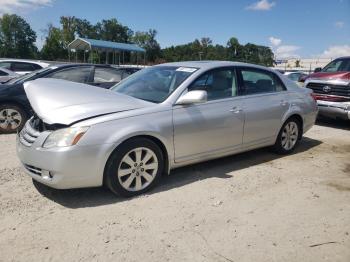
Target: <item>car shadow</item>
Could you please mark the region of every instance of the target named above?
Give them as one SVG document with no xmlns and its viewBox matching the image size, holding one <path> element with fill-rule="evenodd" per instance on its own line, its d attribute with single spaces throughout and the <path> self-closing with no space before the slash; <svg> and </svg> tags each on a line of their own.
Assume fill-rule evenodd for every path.
<svg viewBox="0 0 350 262">
<path fill-rule="evenodd" d="M 184 186 L 195 182 L 201 180 L 214 177 L 224 179 L 232 177 L 231 172 L 242 170 L 257 165 L 275 160 L 281 158 L 286 157 L 286 155 L 278 155 L 272 152 L 267 148 L 263 148 L 239 154 L 213 160 L 180 168 L 173 170 L 169 176 L 164 176 L 156 188 L 144 195 L 150 195 L 159 193 Z M 103 187 L 78 189 L 60 190 L 50 188 L 33 180 L 34 185 L 40 194 L 53 201 L 61 205 L 72 209 L 90 207 L 112 204 L 124 201 L 128 201 L 134 198 L 124 198 L 118 197 L 113 194 L 107 189 Z M 292 154 L 298 154 L 306 151 L 321 144 L 323 142 L 309 138 L 304 137 L 299 145 Z"/>
<path fill-rule="evenodd" d="M 350 130 L 350 121 L 343 120 L 339 119 L 333 119 L 329 118 L 319 117 L 316 122 L 316 125 L 320 125 L 321 126 L 334 128 L 346 130 Z"/>
</svg>

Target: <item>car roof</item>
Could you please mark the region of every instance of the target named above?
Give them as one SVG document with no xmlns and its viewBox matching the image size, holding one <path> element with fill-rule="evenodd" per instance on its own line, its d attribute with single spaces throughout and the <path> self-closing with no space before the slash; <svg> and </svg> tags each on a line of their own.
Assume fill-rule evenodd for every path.
<svg viewBox="0 0 350 262">
<path fill-rule="evenodd" d="M 257 68 L 275 72 L 269 68 L 262 66 L 259 65 L 240 62 L 226 61 L 217 61 L 213 60 L 205 61 L 201 60 L 203 61 L 192 61 L 176 62 L 166 63 L 158 65 L 156 66 L 169 66 L 188 67 L 192 67 L 201 69 L 205 70 L 228 66 L 236 66 L 247 67 L 245 66 Z"/>
<path fill-rule="evenodd" d="M 68 63 L 64 64 L 53 64 L 49 67 L 59 68 L 70 67 L 76 67 L 89 66 L 93 66 L 103 68 L 115 68 L 110 65 L 106 64 L 98 64 L 82 63 Z"/>
<path fill-rule="evenodd" d="M 339 60 L 346 59 L 350 59 L 350 56 L 342 56 L 344 57 L 339 57 L 333 60 Z"/>
</svg>

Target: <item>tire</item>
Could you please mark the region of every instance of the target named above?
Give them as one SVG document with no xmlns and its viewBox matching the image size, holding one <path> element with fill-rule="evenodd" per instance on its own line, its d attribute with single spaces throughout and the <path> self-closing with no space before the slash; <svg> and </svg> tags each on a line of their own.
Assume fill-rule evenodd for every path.
<svg viewBox="0 0 350 262">
<path fill-rule="evenodd" d="M 296 118 L 295 117 L 291 117 L 284 123 L 279 133 L 274 146 L 273 145 L 273 149 L 276 153 L 281 154 L 288 154 L 294 151 L 294 150 L 299 142 L 299 137 L 301 137 L 301 125 L 300 121 Z"/>
<path fill-rule="evenodd" d="M 132 197 L 143 193 L 153 188 L 158 183 L 164 168 L 164 158 L 161 150 L 157 144 L 150 140 L 145 138 L 134 138 L 123 143 L 112 153 L 106 165 L 104 177 L 104 183 L 113 193 L 125 197 Z"/>
<path fill-rule="evenodd" d="M 2 104 L 4 105 L 0 105 L 0 133 L 7 134 L 11 133 L 15 133 L 17 130 L 21 130 L 28 119 L 26 112 L 20 107 L 16 105 L 12 104 Z"/>
</svg>

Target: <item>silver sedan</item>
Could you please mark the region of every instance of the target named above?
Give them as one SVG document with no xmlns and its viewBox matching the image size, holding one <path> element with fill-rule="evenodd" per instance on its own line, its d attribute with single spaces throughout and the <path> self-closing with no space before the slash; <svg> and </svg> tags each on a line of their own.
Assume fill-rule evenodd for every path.
<svg viewBox="0 0 350 262">
<path fill-rule="evenodd" d="M 25 90 L 35 114 L 26 124 L 17 138 L 17 154 L 27 173 L 34 179 L 49 186 L 61 189 L 107 185 L 113 192 L 123 196 L 131 196 L 142 193 L 153 187 L 164 173 L 170 173 L 170 169 L 258 148 L 272 146 L 277 153 L 284 154 L 292 152 L 300 141 L 303 134 L 313 126 L 317 113 L 317 106 L 310 90 L 300 88 L 282 75 L 264 67 L 242 63 L 226 62 L 203 61 L 162 64 L 139 71 L 108 90 L 62 80 L 40 79 L 25 84 Z"/>
</svg>

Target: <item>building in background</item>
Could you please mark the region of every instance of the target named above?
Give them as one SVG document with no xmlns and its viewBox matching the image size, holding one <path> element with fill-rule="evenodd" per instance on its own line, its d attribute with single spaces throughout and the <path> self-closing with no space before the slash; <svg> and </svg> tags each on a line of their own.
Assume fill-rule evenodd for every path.
<svg viewBox="0 0 350 262">
<path fill-rule="evenodd" d="M 279 59 L 278 58 L 274 61 L 276 62 L 275 69 L 286 71 L 302 71 L 306 73 L 310 73 L 314 71 L 314 69 L 320 67 L 322 68 L 335 58 L 299 58 Z"/>
</svg>

